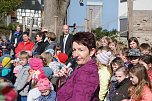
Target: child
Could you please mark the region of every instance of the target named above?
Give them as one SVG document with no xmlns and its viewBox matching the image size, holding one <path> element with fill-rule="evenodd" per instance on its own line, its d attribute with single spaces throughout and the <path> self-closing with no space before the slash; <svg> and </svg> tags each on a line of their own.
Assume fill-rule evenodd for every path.
<svg viewBox="0 0 152 101">
<path fill-rule="evenodd" d="M 100 99 L 102 101 L 104 101 L 106 97 L 106 95 L 108 91 L 108 87 L 111 75 L 111 72 L 109 67 L 108 66 L 110 60 L 111 54 L 110 48 L 109 48 L 105 46 L 101 46 L 97 51 L 97 55 L 96 55 L 98 67 L 99 68 L 98 71 L 100 83 L 99 100 Z"/>
<path fill-rule="evenodd" d="M 135 37 L 131 37 L 130 39 L 129 37 L 128 44 L 128 45 L 130 49 L 135 48 L 139 49 L 137 48 L 139 48 L 139 43 L 137 38 Z"/>
<path fill-rule="evenodd" d="M 56 92 L 52 90 L 51 89 L 51 82 L 46 78 L 42 78 L 38 81 L 37 86 L 38 88 L 41 93 L 41 95 L 38 99 L 38 101 L 56 101 Z"/>
<path fill-rule="evenodd" d="M 44 66 L 48 67 L 49 63 L 51 63 L 53 61 L 53 57 L 51 53 L 49 52 L 43 52 L 41 55 L 43 59 L 44 65 Z"/>
<path fill-rule="evenodd" d="M 117 50 L 117 40 L 115 39 L 111 39 L 110 44 L 109 42 L 109 47 L 111 50 L 113 55 L 116 56 L 118 51 Z"/>
<path fill-rule="evenodd" d="M 21 63 L 22 67 L 19 72 L 16 80 L 14 86 L 15 88 L 18 92 L 21 97 L 21 101 L 26 101 L 27 100 L 27 96 L 29 87 L 29 83 L 28 79 L 29 75 L 28 71 L 29 69 L 28 58 L 29 60 L 29 54 L 27 52 L 23 51 L 21 53 L 20 51 L 19 57 L 20 65 Z"/>
<path fill-rule="evenodd" d="M 110 66 L 112 70 L 112 74 L 110 82 L 109 93 L 107 97 L 107 100 L 110 101 L 111 101 L 115 91 L 115 84 L 117 83 L 114 73 L 115 75 L 116 70 L 119 68 L 124 66 L 124 63 L 122 59 L 118 57 L 117 57 L 111 61 Z"/>
<path fill-rule="evenodd" d="M 115 90 L 114 95 L 113 93 L 112 101 L 120 101 L 124 99 L 128 99 L 129 98 L 129 94 L 128 89 L 129 88 L 131 84 L 130 80 L 128 76 L 128 71 L 126 67 L 122 67 L 120 68 L 119 68 L 116 70 L 115 75 L 117 82 L 115 86 L 116 87 Z"/>
<path fill-rule="evenodd" d="M 140 63 L 144 65 L 147 71 L 147 73 L 149 77 L 151 82 L 152 82 L 152 70 L 151 66 L 152 62 L 152 56 L 150 55 L 143 55 L 142 57 L 141 55 L 140 62 Z"/>
<path fill-rule="evenodd" d="M 105 36 L 100 39 L 101 45 L 102 46 L 108 46 L 111 39 L 112 38 L 110 38 L 106 36 Z"/>
<path fill-rule="evenodd" d="M 2 43 L 0 44 L 0 48 L 2 51 L 2 55 L 9 54 L 10 54 L 11 47 L 11 43 L 7 40 L 6 36 L 3 35 L 1 38 L 2 38 Z"/>
<path fill-rule="evenodd" d="M 139 48 L 141 52 L 142 55 L 148 54 L 146 55 L 151 55 L 151 48 L 149 44 L 147 43 L 142 43 Z"/>
<path fill-rule="evenodd" d="M 132 67 L 134 68 L 131 68 L 129 72 L 131 81 L 132 81 L 132 87 L 128 90 L 130 90 L 131 100 L 132 101 L 152 101 L 152 87 L 148 76 L 147 73 L 146 69 L 143 65 L 139 64 L 135 66 Z"/>
<path fill-rule="evenodd" d="M 140 59 L 141 54 L 139 50 L 139 49 L 134 48 L 129 50 L 128 49 L 127 56 L 131 64 L 129 65 L 128 66 L 129 69 L 133 67 L 131 66 L 138 64 Z"/>
</svg>

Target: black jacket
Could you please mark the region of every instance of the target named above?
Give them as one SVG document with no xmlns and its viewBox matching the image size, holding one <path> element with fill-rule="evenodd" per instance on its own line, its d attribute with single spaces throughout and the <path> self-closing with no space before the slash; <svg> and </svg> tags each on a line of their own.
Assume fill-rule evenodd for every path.
<svg viewBox="0 0 152 101">
<path fill-rule="evenodd" d="M 49 43 L 48 42 L 44 42 L 43 41 L 36 43 L 37 45 L 35 51 L 34 49 L 34 53 L 39 54 L 39 55 L 44 52 L 46 47 Z"/>
<path fill-rule="evenodd" d="M 130 78 L 127 78 L 125 79 L 121 82 L 116 84 L 116 90 L 112 98 L 112 101 L 120 101 L 124 99 L 129 99 L 129 95 L 128 88 L 130 87 L 131 83 Z"/>
<path fill-rule="evenodd" d="M 65 49 L 65 53 L 70 57 L 72 54 L 72 44 L 73 36 L 74 35 L 70 34 L 69 35 L 66 42 Z M 63 36 L 60 37 L 60 44 L 62 53 L 63 51 L 64 44 L 63 41 Z"/>
</svg>

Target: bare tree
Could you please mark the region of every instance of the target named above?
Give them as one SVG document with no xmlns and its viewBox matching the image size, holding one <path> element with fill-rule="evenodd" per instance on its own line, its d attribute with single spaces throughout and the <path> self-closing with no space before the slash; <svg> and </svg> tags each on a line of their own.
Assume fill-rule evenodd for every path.
<svg viewBox="0 0 152 101">
<path fill-rule="evenodd" d="M 56 32 L 57 38 L 59 41 L 59 38 L 62 32 L 62 27 L 65 23 L 66 25 L 67 12 L 68 6 L 69 8 L 70 2 L 72 0 L 44 0 L 44 27 L 46 27 L 50 30 L 48 31 Z M 55 28 L 55 21 L 57 21 L 57 28 Z M 57 15 L 57 20 L 55 20 L 55 19 Z M 56 31 L 54 30 L 57 29 Z"/>
</svg>

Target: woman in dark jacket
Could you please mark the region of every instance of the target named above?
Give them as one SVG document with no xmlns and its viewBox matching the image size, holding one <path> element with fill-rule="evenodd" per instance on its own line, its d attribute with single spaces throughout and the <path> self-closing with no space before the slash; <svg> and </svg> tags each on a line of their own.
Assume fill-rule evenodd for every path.
<svg viewBox="0 0 152 101">
<path fill-rule="evenodd" d="M 36 35 L 36 39 L 37 43 L 36 41 L 33 51 L 34 54 L 42 55 L 40 54 L 44 52 L 47 45 L 49 44 L 48 41 L 44 42 L 44 34 L 42 32 L 38 32 Z"/>
</svg>

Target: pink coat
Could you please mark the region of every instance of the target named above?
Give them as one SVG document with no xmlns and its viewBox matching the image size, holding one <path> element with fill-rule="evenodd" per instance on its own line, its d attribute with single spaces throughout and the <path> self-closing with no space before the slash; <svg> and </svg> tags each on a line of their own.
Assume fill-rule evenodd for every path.
<svg viewBox="0 0 152 101">
<path fill-rule="evenodd" d="M 144 86 L 140 99 L 137 101 L 152 101 L 152 91 L 150 90 L 148 86 Z M 137 100 L 131 99 L 131 101 L 135 101 Z"/>
</svg>

